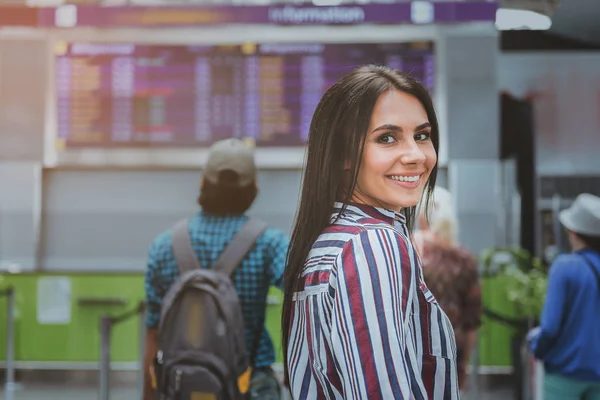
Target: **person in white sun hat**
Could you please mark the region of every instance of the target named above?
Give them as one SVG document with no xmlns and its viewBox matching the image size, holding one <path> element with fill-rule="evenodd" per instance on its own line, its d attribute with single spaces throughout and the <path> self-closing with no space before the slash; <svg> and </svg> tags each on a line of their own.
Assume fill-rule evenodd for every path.
<svg viewBox="0 0 600 400">
<path fill-rule="evenodd" d="M 580 194 L 570 207 L 560 212 L 559 219 L 567 231 L 572 253 L 558 256 L 550 268 L 547 292 L 538 333 L 534 334 L 530 343 L 531 349 L 536 358 L 542 360 L 545 368 L 544 387 L 544 400 L 600 400 L 600 197 L 589 194 Z"/>
</svg>

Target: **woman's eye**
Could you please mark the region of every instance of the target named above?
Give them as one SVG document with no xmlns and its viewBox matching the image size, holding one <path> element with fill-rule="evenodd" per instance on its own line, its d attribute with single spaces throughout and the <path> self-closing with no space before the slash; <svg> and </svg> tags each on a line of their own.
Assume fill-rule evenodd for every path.
<svg viewBox="0 0 600 400">
<path fill-rule="evenodd" d="M 424 141 L 429 139 L 431 135 L 429 132 L 422 132 L 415 135 L 415 140 L 420 141 Z"/>
<path fill-rule="evenodd" d="M 383 135 L 379 137 L 378 141 L 379 143 L 388 144 L 392 143 L 395 141 L 395 137 L 391 134 L 387 133 L 388 134 L 383 134 Z"/>
</svg>

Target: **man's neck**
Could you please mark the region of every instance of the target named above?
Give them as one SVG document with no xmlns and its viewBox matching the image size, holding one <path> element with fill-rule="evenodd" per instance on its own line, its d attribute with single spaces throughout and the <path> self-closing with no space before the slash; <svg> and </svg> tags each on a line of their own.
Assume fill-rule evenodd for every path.
<svg viewBox="0 0 600 400">
<path fill-rule="evenodd" d="M 577 240 L 573 240 L 571 244 L 572 250 L 575 252 L 585 250 L 588 246 L 584 243 L 582 241 L 575 239 Z"/>
</svg>

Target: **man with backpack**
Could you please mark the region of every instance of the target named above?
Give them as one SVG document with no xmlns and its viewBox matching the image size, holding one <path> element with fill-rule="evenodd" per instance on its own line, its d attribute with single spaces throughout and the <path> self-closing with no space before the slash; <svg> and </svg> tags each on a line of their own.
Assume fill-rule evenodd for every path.
<svg viewBox="0 0 600 400">
<path fill-rule="evenodd" d="M 147 331 L 144 370 L 145 374 L 144 399 L 248 399 L 275 400 L 280 398 L 280 388 L 271 366 L 275 359 L 274 346 L 264 326 L 267 294 L 270 286 L 281 287 L 289 237 L 259 220 L 243 215 L 252 204 L 257 194 L 256 169 L 253 150 L 239 139 L 227 139 L 215 143 L 211 148 L 203 175 L 200 195 L 198 199 L 201 210 L 191 218 L 180 222 L 157 237 L 150 247 L 145 282 L 147 311 L 146 318 Z"/>
</svg>

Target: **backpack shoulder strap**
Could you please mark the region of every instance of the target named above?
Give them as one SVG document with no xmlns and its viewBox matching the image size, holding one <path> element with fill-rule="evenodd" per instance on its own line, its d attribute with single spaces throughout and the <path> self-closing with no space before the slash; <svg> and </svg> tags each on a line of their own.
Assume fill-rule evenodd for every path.
<svg viewBox="0 0 600 400">
<path fill-rule="evenodd" d="M 266 229 L 267 225 L 264 221 L 250 217 L 239 231 L 235 235 L 233 239 L 225 249 L 212 267 L 213 270 L 219 271 L 229 276 L 234 272 L 237 267 L 253 246 L 261 234 Z"/>
<path fill-rule="evenodd" d="M 598 286 L 599 291 L 600 289 L 600 274 L 597 269 L 589 258 L 582 254 L 581 253 L 581 257 L 585 260 L 586 264 L 590 267 L 595 276 L 597 280 Z"/>
<path fill-rule="evenodd" d="M 182 276 L 187 272 L 192 270 L 201 268 L 194 251 L 188 229 L 188 219 L 184 219 L 176 223 L 172 229 L 172 245 L 174 256 L 176 260 L 179 271 L 179 275 Z"/>
</svg>

